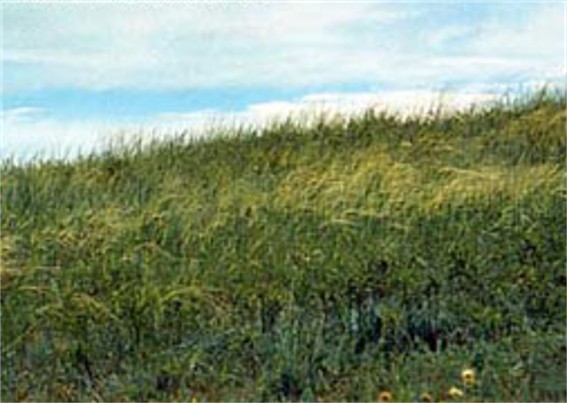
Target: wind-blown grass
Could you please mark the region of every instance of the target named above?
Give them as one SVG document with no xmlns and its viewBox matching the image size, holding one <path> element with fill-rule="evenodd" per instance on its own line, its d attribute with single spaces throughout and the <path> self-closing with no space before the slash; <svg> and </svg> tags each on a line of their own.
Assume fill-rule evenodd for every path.
<svg viewBox="0 0 567 403">
<path fill-rule="evenodd" d="M 465 400 L 565 400 L 566 275 L 565 270 L 565 137 L 566 103 L 564 95 L 539 93 L 522 100 L 482 110 L 403 118 L 371 111 L 355 118 L 337 117 L 307 125 L 289 120 L 260 130 L 238 128 L 208 140 L 192 141 L 179 137 L 146 145 L 129 144 L 70 162 L 46 161 L 22 165 L 5 162 L 2 167 L 1 230 L 2 400 L 334 400 L 375 400 L 381 390 L 391 392 L 395 400 L 412 400 L 426 392 L 438 400 L 452 387 L 462 388 Z M 473 386 L 460 385 L 459 374 L 463 368 L 473 368 L 478 378 Z"/>
</svg>

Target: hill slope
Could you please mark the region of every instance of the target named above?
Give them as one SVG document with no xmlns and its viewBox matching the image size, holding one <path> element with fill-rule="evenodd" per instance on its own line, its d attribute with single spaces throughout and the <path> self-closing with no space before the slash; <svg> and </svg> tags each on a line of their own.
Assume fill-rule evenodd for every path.
<svg viewBox="0 0 567 403">
<path fill-rule="evenodd" d="M 463 389 L 467 400 L 565 400 L 565 117 L 565 96 L 538 94 L 523 101 L 486 110 L 404 119 L 373 112 L 351 119 L 336 117 L 308 125 L 288 121 L 260 131 L 245 128 L 207 141 L 170 140 L 141 147 L 130 145 L 70 162 L 45 162 L 23 166 L 5 163 L 2 168 L 1 230 L 2 262 L 2 400 L 170 400 L 179 399 L 218 400 L 373 400 L 382 389 L 392 392 L 396 400 L 411 400 L 426 390 L 438 399 L 453 385 Z M 475 386 L 461 386 L 458 375 L 463 368 L 476 370 Z"/>
</svg>

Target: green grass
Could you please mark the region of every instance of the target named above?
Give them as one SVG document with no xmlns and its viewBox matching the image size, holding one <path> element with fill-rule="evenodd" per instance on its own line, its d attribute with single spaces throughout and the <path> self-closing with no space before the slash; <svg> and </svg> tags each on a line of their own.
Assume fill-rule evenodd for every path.
<svg viewBox="0 0 567 403">
<path fill-rule="evenodd" d="M 208 140 L 171 139 L 142 146 L 133 142 L 73 161 L 39 161 L 23 165 L 5 161 L 1 169 L 1 325 L 1 400 L 199 400 L 268 400 L 371 401 L 384 389 L 398 400 L 410 401 L 427 391 L 437 400 L 453 385 L 463 390 L 467 401 L 566 401 L 565 147 L 566 96 L 547 92 L 480 110 L 405 118 L 370 111 L 354 118 L 328 116 L 310 124 L 289 120 L 261 130 L 231 129 Z M 466 388 L 459 379 L 463 368 L 474 368 L 478 382 Z"/>
</svg>

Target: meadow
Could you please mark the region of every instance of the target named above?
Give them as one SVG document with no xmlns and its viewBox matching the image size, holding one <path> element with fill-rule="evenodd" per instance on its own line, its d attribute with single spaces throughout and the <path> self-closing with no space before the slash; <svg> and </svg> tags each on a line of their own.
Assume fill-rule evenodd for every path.
<svg viewBox="0 0 567 403">
<path fill-rule="evenodd" d="M 44 160 L 20 164 L 6 159 L 1 166 L 1 401 L 370 401 L 566 401 L 566 198 L 565 165 L 566 95 L 545 91 L 499 102 L 490 107 L 450 113 L 434 108 L 427 114 L 406 117 L 370 110 L 353 117 L 327 115 L 308 123 L 290 119 L 259 129 L 248 127 L 226 129 L 207 139 L 193 140 L 184 134 L 147 144 L 130 142 L 70 161 Z M 461 379 L 462 371 L 469 369 L 472 379 Z"/>
</svg>

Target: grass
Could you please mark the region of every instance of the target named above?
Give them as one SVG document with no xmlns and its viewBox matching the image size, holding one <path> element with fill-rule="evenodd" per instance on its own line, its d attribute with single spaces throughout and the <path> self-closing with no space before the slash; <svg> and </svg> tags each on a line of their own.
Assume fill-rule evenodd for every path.
<svg viewBox="0 0 567 403">
<path fill-rule="evenodd" d="M 6 160 L 1 167 L 1 313 L 2 335 L 1 399 L 6 400 L 84 401 L 261 400 L 376 401 L 380 392 L 390 392 L 395 400 L 412 401 L 427 392 L 434 400 L 444 399 L 451 386 L 463 391 L 465 401 L 566 401 L 565 148 L 566 97 L 562 94 L 543 92 L 483 109 L 406 118 L 370 111 L 356 117 L 328 116 L 307 124 L 290 120 L 262 129 L 234 128 L 207 140 L 189 140 L 183 135 L 142 146 L 132 142 L 72 161 L 37 161 L 22 166 Z M 477 375 L 473 385 L 463 385 L 459 375 L 467 367 Z"/>
</svg>

